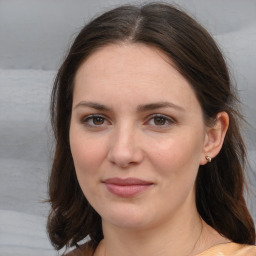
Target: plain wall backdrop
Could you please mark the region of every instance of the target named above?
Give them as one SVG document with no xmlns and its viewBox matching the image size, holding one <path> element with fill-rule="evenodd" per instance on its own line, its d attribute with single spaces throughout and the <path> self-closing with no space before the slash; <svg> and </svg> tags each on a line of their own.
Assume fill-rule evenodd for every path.
<svg viewBox="0 0 256 256">
<path fill-rule="evenodd" d="M 71 42 L 86 22 L 101 13 L 122 4 L 133 3 L 145 3 L 150 1 L 97 0 L 0 0 L 0 256 L 17 255 L 57 255 L 52 249 L 46 235 L 45 228 L 47 213 L 49 208 L 47 204 L 40 202 L 47 198 L 47 180 L 52 158 L 52 141 L 49 117 L 49 99 L 54 76 Z M 165 2 L 178 4 L 205 26 L 217 41 L 225 55 L 235 83 L 239 90 L 245 116 L 251 125 L 244 128 L 244 132 L 248 147 L 249 159 L 251 166 L 247 171 L 251 194 L 248 198 L 248 204 L 256 222 L 256 201 L 255 197 L 256 173 L 256 110 L 256 0 L 181 0 Z"/>
</svg>

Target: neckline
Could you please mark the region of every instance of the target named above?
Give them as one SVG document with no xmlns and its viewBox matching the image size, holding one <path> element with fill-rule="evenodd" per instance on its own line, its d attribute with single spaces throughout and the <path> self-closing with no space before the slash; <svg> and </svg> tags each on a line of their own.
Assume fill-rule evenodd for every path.
<svg viewBox="0 0 256 256">
<path fill-rule="evenodd" d="M 219 252 L 221 251 L 218 251 L 222 249 L 227 250 L 231 248 L 232 250 L 236 250 L 244 246 L 247 246 L 245 245 L 232 242 L 225 242 L 227 243 L 222 243 L 212 246 L 200 253 L 195 255 L 196 256 L 203 256 L 207 253 L 212 252 L 210 253 L 215 252 Z"/>
</svg>

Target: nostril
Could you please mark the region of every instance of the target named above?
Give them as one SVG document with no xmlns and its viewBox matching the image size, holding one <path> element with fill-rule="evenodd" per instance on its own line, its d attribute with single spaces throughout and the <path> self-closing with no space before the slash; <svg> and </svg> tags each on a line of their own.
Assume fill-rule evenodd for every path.
<svg viewBox="0 0 256 256">
<path fill-rule="evenodd" d="M 118 126 L 118 127 L 112 135 L 113 136 L 110 141 L 110 145 L 108 155 L 108 159 L 111 163 L 116 165 L 120 167 L 121 168 L 126 168 L 132 165 L 136 165 L 142 161 L 143 157 L 142 151 L 138 139 L 137 141 L 135 137 L 136 135 L 136 131 L 135 131 L 133 126 L 129 124 L 125 123 L 126 124 L 122 123 L 124 124 Z"/>
<path fill-rule="evenodd" d="M 116 165 L 122 168 L 126 168 L 132 165 L 134 165 L 138 164 L 142 161 L 143 157 L 143 155 L 140 149 L 127 150 L 123 150 L 116 148 L 111 150 L 110 150 L 108 155 L 108 159 L 111 163 Z"/>
</svg>

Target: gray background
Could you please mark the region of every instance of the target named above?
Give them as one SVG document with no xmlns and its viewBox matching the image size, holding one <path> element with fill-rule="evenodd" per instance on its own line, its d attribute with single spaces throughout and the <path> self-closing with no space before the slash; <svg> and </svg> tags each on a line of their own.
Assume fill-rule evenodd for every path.
<svg viewBox="0 0 256 256">
<path fill-rule="evenodd" d="M 49 120 L 49 98 L 53 79 L 67 49 L 77 33 L 87 21 L 96 15 L 121 4 L 128 3 L 140 3 L 148 1 L 110 1 L 54 0 L 0 0 L 0 255 L 57 255 L 51 248 L 45 232 L 45 227 L 48 205 L 40 202 L 46 198 L 47 178 L 52 157 L 52 141 Z M 244 128 L 251 166 L 247 171 L 251 193 L 248 197 L 248 204 L 255 220 L 256 216 L 255 184 L 256 162 L 256 118 L 255 114 L 256 106 L 255 100 L 256 90 L 256 0 L 183 0 L 167 2 L 179 4 L 206 27 L 218 42 L 226 57 L 235 81 L 239 90 L 245 116 L 251 125 Z"/>
</svg>

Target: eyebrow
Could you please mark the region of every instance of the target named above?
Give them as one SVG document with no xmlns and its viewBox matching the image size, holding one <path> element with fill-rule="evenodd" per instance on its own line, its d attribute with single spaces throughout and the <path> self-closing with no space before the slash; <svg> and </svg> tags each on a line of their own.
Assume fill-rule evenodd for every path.
<svg viewBox="0 0 256 256">
<path fill-rule="evenodd" d="M 170 102 L 157 102 L 155 103 L 154 103 L 138 105 L 137 110 L 137 112 L 144 112 L 161 108 L 173 108 L 181 111 L 185 111 L 186 110 L 182 107 Z M 74 109 L 78 108 L 79 107 L 87 107 L 102 111 L 111 111 L 111 108 L 108 107 L 102 104 L 94 102 L 82 101 L 75 105 Z"/>
<path fill-rule="evenodd" d="M 104 111 L 111 111 L 111 109 L 106 106 L 95 102 L 82 101 L 78 103 L 74 108 L 75 109 L 79 107 L 89 107 L 97 110 Z"/>
<path fill-rule="evenodd" d="M 155 103 L 147 104 L 143 105 L 139 105 L 137 108 L 138 113 L 139 112 L 143 112 L 157 109 L 162 108 L 173 108 L 179 110 L 184 111 L 186 110 L 182 107 L 170 102 L 159 102 Z"/>
</svg>

